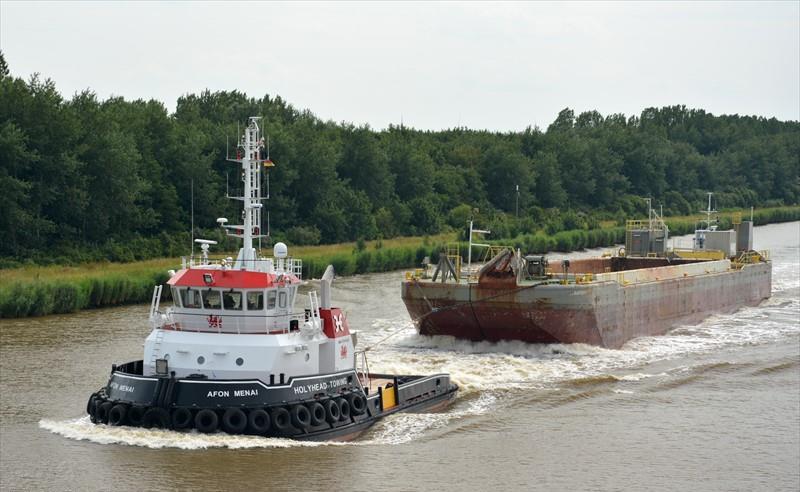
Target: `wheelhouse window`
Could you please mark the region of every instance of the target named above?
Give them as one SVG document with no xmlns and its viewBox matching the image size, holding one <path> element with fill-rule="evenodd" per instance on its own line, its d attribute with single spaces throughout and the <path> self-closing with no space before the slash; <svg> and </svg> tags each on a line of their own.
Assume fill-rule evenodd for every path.
<svg viewBox="0 0 800 492">
<path fill-rule="evenodd" d="M 181 295 L 182 304 L 184 308 L 201 308 L 201 297 L 199 291 L 190 289 L 180 289 Z"/>
<path fill-rule="evenodd" d="M 269 290 L 267 296 L 267 310 L 274 310 L 276 306 L 276 302 L 277 294 L 275 290 Z"/>
<path fill-rule="evenodd" d="M 208 309 L 218 310 L 222 307 L 220 292 L 216 290 L 205 290 L 202 297 L 204 309 Z"/>
<path fill-rule="evenodd" d="M 285 308 L 287 303 L 287 293 L 284 291 L 280 291 L 278 295 L 278 304 L 280 308 Z"/>
<path fill-rule="evenodd" d="M 181 302 L 179 289 L 175 287 L 171 287 L 171 293 L 173 301 L 176 307 L 181 307 Z"/>
<path fill-rule="evenodd" d="M 251 292 L 247 292 L 247 309 L 253 311 L 259 311 L 264 309 L 263 301 L 263 291 L 253 291 Z"/>
<path fill-rule="evenodd" d="M 236 291 L 230 290 L 232 291 L 223 292 L 222 299 L 223 297 L 223 305 L 225 310 L 242 310 L 242 292 Z"/>
</svg>

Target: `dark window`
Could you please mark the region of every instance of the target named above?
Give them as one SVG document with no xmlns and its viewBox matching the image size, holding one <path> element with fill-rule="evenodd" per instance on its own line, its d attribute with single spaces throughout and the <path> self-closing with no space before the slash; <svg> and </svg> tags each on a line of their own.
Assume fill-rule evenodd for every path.
<svg viewBox="0 0 800 492">
<path fill-rule="evenodd" d="M 205 309 L 209 309 L 216 310 L 221 309 L 221 299 L 220 292 L 216 290 L 209 290 L 204 291 L 203 296 L 203 305 Z"/>
<path fill-rule="evenodd" d="M 275 309 L 276 303 L 276 291 L 274 290 L 269 290 L 267 296 L 267 310 L 271 310 Z"/>
<path fill-rule="evenodd" d="M 263 292 L 259 291 L 255 292 L 247 292 L 247 310 L 263 310 Z"/>
<path fill-rule="evenodd" d="M 174 303 L 176 307 L 181 307 L 181 302 L 179 289 L 175 287 L 171 287 L 171 291 L 172 297 Z"/>
<path fill-rule="evenodd" d="M 181 289 L 182 304 L 184 308 L 200 308 L 200 296 L 199 291 L 194 290 L 190 289 Z"/>
<path fill-rule="evenodd" d="M 287 297 L 287 293 L 284 291 L 280 291 L 278 297 L 278 304 L 280 308 L 285 308 L 286 306 Z"/>
<path fill-rule="evenodd" d="M 242 310 L 242 293 L 239 291 L 229 291 L 227 292 L 223 292 L 223 304 L 225 310 Z"/>
</svg>

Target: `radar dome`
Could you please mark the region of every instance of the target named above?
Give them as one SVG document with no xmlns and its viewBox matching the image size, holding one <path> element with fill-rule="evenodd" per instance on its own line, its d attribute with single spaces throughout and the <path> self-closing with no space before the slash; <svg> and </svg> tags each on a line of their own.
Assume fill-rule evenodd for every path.
<svg viewBox="0 0 800 492">
<path fill-rule="evenodd" d="M 286 244 L 282 242 L 279 242 L 274 245 L 273 252 L 274 257 L 280 259 L 288 257 L 288 248 Z"/>
</svg>

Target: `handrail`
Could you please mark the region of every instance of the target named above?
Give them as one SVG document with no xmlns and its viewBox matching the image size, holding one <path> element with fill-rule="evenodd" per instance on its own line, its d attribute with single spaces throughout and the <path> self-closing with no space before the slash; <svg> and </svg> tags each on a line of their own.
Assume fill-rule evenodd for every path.
<svg viewBox="0 0 800 492">
<path fill-rule="evenodd" d="M 734 267 L 740 268 L 747 264 L 752 264 L 769 261 L 769 250 L 762 250 L 760 251 L 743 251 L 731 262 Z"/>
<path fill-rule="evenodd" d="M 302 279 L 302 259 L 291 257 L 283 258 L 265 257 L 257 259 L 243 260 L 237 260 L 231 257 L 217 257 L 201 258 L 196 261 L 194 256 L 181 256 L 181 269 L 197 267 L 220 266 L 229 268 L 233 271 L 233 264 L 238 261 L 254 268 L 265 273 L 291 273 Z M 267 272 L 263 270 L 271 265 L 273 272 Z"/>
<path fill-rule="evenodd" d="M 368 363 L 367 356 L 366 354 L 367 350 L 355 351 L 356 370 L 357 374 L 362 374 L 364 379 L 366 382 L 367 389 L 366 394 L 371 394 L 371 381 Z M 364 386 L 362 382 L 362 387 Z"/>
</svg>

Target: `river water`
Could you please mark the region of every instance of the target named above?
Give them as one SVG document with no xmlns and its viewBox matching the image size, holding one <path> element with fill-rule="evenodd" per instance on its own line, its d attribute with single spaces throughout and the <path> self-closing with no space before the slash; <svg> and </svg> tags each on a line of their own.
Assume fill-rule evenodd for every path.
<svg viewBox="0 0 800 492">
<path fill-rule="evenodd" d="M 87 396 L 105 383 L 111 363 L 141 358 L 142 343 L 148 332 L 145 305 L 20 320 L 0 320 L 0 490 L 190 490 L 203 489 L 308 490 L 790 490 L 800 490 L 800 222 L 756 227 L 755 247 L 770 250 L 773 261 L 773 297 L 759 306 L 712 317 L 698 325 L 679 327 L 665 336 L 632 340 L 619 351 L 586 346 L 470 343 L 443 337 L 425 338 L 415 333 L 399 297 L 400 272 L 336 279 L 333 300 L 346 310 L 352 328 L 358 329 L 361 348 L 391 336 L 370 352 L 371 370 L 407 373 L 450 372 L 462 391 L 446 412 L 431 414 L 401 414 L 386 418 L 353 444 L 299 443 L 286 440 L 93 426 L 83 414 Z"/>
</svg>

